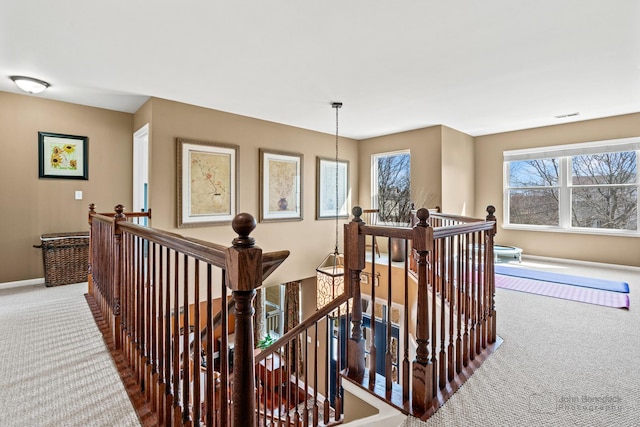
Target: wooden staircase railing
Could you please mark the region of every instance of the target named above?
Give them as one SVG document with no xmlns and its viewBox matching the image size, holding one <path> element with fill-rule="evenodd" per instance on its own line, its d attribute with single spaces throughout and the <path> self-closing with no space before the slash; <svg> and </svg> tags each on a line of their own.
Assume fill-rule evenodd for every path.
<svg viewBox="0 0 640 427">
<path fill-rule="evenodd" d="M 271 345 L 256 355 L 256 382 L 259 386 L 258 401 L 257 405 L 260 409 L 260 425 L 313 426 L 323 425 L 328 426 L 342 423 L 342 405 L 341 374 L 343 362 L 339 356 L 335 361 L 334 376 L 331 375 L 331 351 L 329 344 L 332 339 L 338 346 L 335 351 L 339 354 L 345 354 L 345 339 L 339 327 L 334 330 L 334 325 L 338 322 L 344 322 L 348 311 L 341 307 L 348 305 L 349 295 L 347 291 L 294 327 Z M 320 341 L 320 346 L 311 344 Z M 334 395 L 331 399 L 332 389 Z"/>
<path fill-rule="evenodd" d="M 155 424 L 171 426 L 186 425 L 229 426 L 257 425 L 256 399 L 246 397 L 255 393 L 254 355 L 252 306 L 255 290 L 289 255 L 288 251 L 263 253 L 250 236 L 256 224 L 254 218 L 247 214 L 238 214 L 231 224 L 238 235 L 230 248 L 134 224 L 126 219 L 137 215 L 125 214 L 122 205 L 116 206 L 115 214 L 99 215 L 92 204 L 89 215 L 91 228 L 89 289 L 109 330 L 115 348 L 122 355 L 150 409 L 155 415 Z M 228 325 L 227 288 L 231 289 L 235 307 L 235 325 Z M 217 349 L 214 334 L 213 319 L 218 310 L 222 310 L 220 343 Z M 234 327 L 233 364 L 237 369 L 230 371 L 228 333 Z M 206 328 L 204 337 L 198 332 Z"/>
<path fill-rule="evenodd" d="M 232 225 L 238 236 L 230 248 L 132 224 L 119 204 L 113 214 L 103 215 L 90 208 L 91 239 L 89 288 L 119 352 L 127 364 L 158 425 L 255 426 L 310 426 L 340 424 L 343 419 L 341 381 L 351 381 L 409 414 L 426 419 L 442 405 L 501 342 L 495 331 L 493 240 L 495 233 L 495 209 L 489 207 L 486 221 L 418 209 L 412 229 L 374 226 L 362 223 L 360 207 L 353 208 L 354 219 L 344 227 L 345 292 L 285 334 L 264 351 L 254 350 L 252 301 L 257 287 L 288 255 L 288 251 L 262 253 L 250 236 L 256 221 L 245 213 L 235 218 Z M 408 256 L 403 263 L 393 262 L 389 256 L 386 266 L 365 250 L 365 240 L 386 239 L 400 239 Z M 366 350 L 363 329 L 363 293 L 371 298 L 369 317 L 376 319 L 375 302 L 382 298 L 388 311 L 380 316 L 383 325 L 376 331 L 376 322 L 371 320 L 370 333 L 385 336 L 379 349 L 374 339 Z M 391 308 L 394 303 L 404 306 L 402 335 L 393 345 Z M 360 283 L 363 270 L 380 277 L 380 285 Z M 227 339 L 233 331 L 233 346 Z"/>
<path fill-rule="evenodd" d="M 347 273 L 350 278 L 353 300 L 352 327 L 349 343 L 347 376 L 350 380 L 391 403 L 401 410 L 426 420 L 452 395 L 480 364 L 501 343 L 496 334 L 496 315 L 494 301 L 493 239 L 496 231 L 494 208 L 489 205 L 487 220 L 446 215 L 424 209 L 417 210 L 412 228 L 397 228 L 365 225 L 360 218 L 362 210 L 358 207 L 353 209 L 354 219 L 345 226 L 345 252 Z M 384 348 L 378 349 L 374 339 L 366 351 L 362 330 L 362 293 L 369 296 L 374 306 L 379 292 L 388 311 L 379 317 L 384 325 Z M 375 257 L 365 253 L 365 237 L 375 243 L 376 239 L 388 239 L 391 248 L 391 239 L 401 239 L 409 256 L 403 263 L 395 263 L 388 257 L 387 265 L 380 266 Z M 392 303 L 404 306 L 402 336 L 393 344 L 392 339 Z M 380 277 L 380 285 L 362 284 L 360 278 L 364 270 L 374 278 Z M 376 322 L 371 320 L 370 334 L 377 336 Z M 392 368 L 392 360 L 403 359 Z M 380 357 L 384 358 L 383 369 L 378 362 Z M 439 227 L 432 227 L 428 220 L 437 223 Z M 372 308 L 371 318 L 378 318 Z M 369 363 L 365 365 L 365 352 Z"/>
</svg>

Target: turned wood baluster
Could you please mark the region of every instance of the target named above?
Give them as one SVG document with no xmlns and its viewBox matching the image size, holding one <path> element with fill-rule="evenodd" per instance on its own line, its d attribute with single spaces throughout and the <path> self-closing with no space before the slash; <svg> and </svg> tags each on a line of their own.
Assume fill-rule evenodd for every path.
<svg viewBox="0 0 640 427">
<path fill-rule="evenodd" d="M 190 363 L 189 346 L 190 324 L 189 303 L 190 299 L 189 294 L 190 285 L 189 276 L 189 257 L 185 253 L 182 257 L 183 259 L 183 311 L 182 344 L 183 342 L 182 351 L 182 395 L 182 420 L 183 424 L 188 424 L 192 421 L 189 408 L 190 398 Z"/>
<path fill-rule="evenodd" d="M 162 246 L 158 246 L 157 252 L 158 256 L 157 287 L 157 297 L 158 295 L 157 308 L 158 312 L 157 317 L 157 325 L 156 329 L 157 333 L 156 351 L 157 365 L 156 370 L 157 374 L 156 381 L 157 387 L 156 391 L 157 395 L 157 404 L 156 411 L 158 415 L 158 420 L 160 425 L 164 425 L 165 404 L 165 352 L 166 328 L 165 324 L 167 319 L 166 315 L 168 311 L 165 311 L 165 298 L 164 253 Z"/>
<path fill-rule="evenodd" d="M 172 391 L 173 403 L 172 401 L 173 410 L 172 414 L 173 420 L 171 425 L 179 425 L 181 418 L 181 412 L 179 395 L 180 383 L 180 369 L 179 332 L 180 328 L 179 321 L 180 314 L 179 299 L 180 292 L 179 287 L 179 254 L 175 252 L 173 258 L 174 269 L 173 278 L 174 280 L 173 287 L 172 338 L 172 379 L 173 377 Z"/>
<path fill-rule="evenodd" d="M 89 206 L 88 222 L 89 224 L 89 236 L 88 259 L 88 268 L 87 272 L 88 290 L 88 294 L 94 296 L 93 283 L 93 273 L 92 269 L 93 261 L 93 247 L 94 237 L 93 221 L 93 217 L 95 214 L 95 204 L 91 203 Z"/>
<path fill-rule="evenodd" d="M 482 256 L 484 251 L 480 249 L 483 244 L 482 233 L 477 231 L 477 239 L 478 247 L 477 256 L 476 279 L 476 327 L 475 350 L 475 354 L 478 355 L 481 353 L 481 341 L 483 326 L 483 321 L 482 317 L 483 313 L 483 291 L 484 287 L 483 280 L 483 261 Z"/>
<path fill-rule="evenodd" d="M 476 238 L 476 233 L 472 233 L 472 249 L 471 272 L 471 279 L 469 295 L 470 303 L 469 314 L 471 325 L 469 332 L 469 360 L 475 360 L 475 341 L 476 335 L 475 331 L 476 327 L 475 323 L 476 321 L 476 280 L 477 276 L 476 273 L 478 266 L 476 263 L 477 257 L 477 253 L 479 250 Z"/>
<path fill-rule="evenodd" d="M 220 360 L 220 365 L 221 383 L 218 398 L 222 403 L 220 407 L 217 421 L 219 421 L 218 425 L 224 426 L 229 423 L 231 412 L 230 405 L 224 403 L 228 401 L 230 383 L 229 376 L 229 350 L 228 341 L 229 329 L 228 325 L 229 313 L 228 297 L 227 278 L 227 272 L 223 269 L 221 273 L 221 282 L 223 285 L 221 289 L 221 306 L 222 310 L 221 321 L 221 340 L 219 348 Z"/>
<path fill-rule="evenodd" d="M 164 365 L 165 369 L 164 380 L 164 417 L 164 425 L 170 426 L 172 419 L 173 397 L 172 370 L 172 345 L 173 341 L 172 334 L 172 318 L 171 314 L 172 310 L 171 291 L 171 252 L 168 247 L 164 249 L 166 254 L 165 263 L 165 301 L 164 324 L 165 331 L 164 334 Z M 174 294 L 174 300 L 178 294 Z"/>
<path fill-rule="evenodd" d="M 455 369 L 456 373 L 460 373 L 462 370 L 462 340 L 461 336 L 462 332 L 463 301 L 462 299 L 463 295 L 462 291 L 464 284 L 464 267 L 466 251 L 464 251 L 464 235 L 459 235 L 457 240 L 458 246 L 457 272 L 456 301 L 457 325 L 456 323 L 457 335 L 455 343 Z"/>
<path fill-rule="evenodd" d="M 359 206 L 355 206 L 352 210 L 354 217 L 350 223 L 344 225 L 344 231 L 345 263 L 350 275 L 345 274 L 345 279 L 350 280 L 350 287 L 351 295 L 353 299 L 351 323 L 352 323 L 351 332 L 347 345 L 347 359 L 348 377 L 360 382 L 364 379 L 365 367 L 364 357 L 365 357 L 364 341 L 362 338 L 362 305 L 360 275 L 365 266 L 365 236 L 359 233 L 360 226 L 364 224 L 361 218 L 362 210 Z"/>
<path fill-rule="evenodd" d="M 254 310 L 252 302 L 255 296 L 255 289 L 261 285 L 262 279 L 262 250 L 255 246 L 255 239 L 249 236 L 256 226 L 256 222 L 252 215 L 241 213 L 232 220 L 232 227 L 239 236 L 233 240 L 233 247 L 226 249 L 226 256 L 227 286 L 231 289 L 236 303 L 235 314 L 235 324 L 234 367 L 243 367 L 234 369 L 233 392 L 233 426 L 252 426 L 256 424 L 256 400 L 247 396 L 255 396 L 255 371 L 253 321 Z"/>
<path fill-rule="evenodd" d="M 377 264 L 375 261 L 373 252 L 372 251 L 371 273 L 372 283 L 371 287 L 370 304 L 371 315 L 370 316 L 370 326 L 369 330 L 370 334 L 369 353 L 369 383 L 368 385 L 369 389 L 373 390 L 375 386 L 377 365 L 377 349 L 375 337 L 376 337 L 376 291 L 375 280 L 377 276 L 376 269 Z M 390 244 L 389 247 L 388 252 L 389 260 L 391 257 Z M 373 236 L 374 241 L 375 243 L 375 236 Z"/>
<path fill-rule="evenodd" d="M 448 359 L 447 360 L 447 380 L 452 381 L 454 377 L 454 337 L 455 333 L 454 328 L 454 317 L 455 309 L 457 304 L 454 286 L 455 282 L 454 267 L 455 237 L 451 236 L 448 240 L 449 241 L 447 258 L 448 260 L 448 285 L 447 287 L 449 307 L 449 342 L 447 352 Z"/>
<path fill-rule="evenodd" d="M 141 386 L 141 391 L 144 391 L 144 371 L 143 367 L 144 341 L 144 326 L 145 322 L 144 303 L 144 269 L 143 264 L 144 260 L 142 248 L 144 242 L 141 237 L 134 237 L 136 254 L 138 259 L 136 266 L 136 291 L 135 293 L 136 309 L 135 350 L 136 371 L 138 376 L 138 381 Z"/>
<path fill-rule="evenodd" d="M 393 271 L 391 253 L 389 253 L 387 271 L 387 296 L 386 319 L 386 337 L 385 342 L 386 346 L 385 361 L 385 390 L 387 399 L 391 399 L 392 383 L 392 356 L 391 349 L 392 327 L 391 321 L 392 317 L 391 311 L 392 309 L 392 269 Z M 391 237 L 388 240 L 388 247 L 391 248 Z M 376 276 L 372 276 L 373 282 Z M 375 283 L 373 283 L 371 287 L 375 287 Z M 404 240 L 402 244 L 407 243 Z M 406 257 L 406 251 L 405 253 L 405 259 Z"/>
<path fill-rule="evenodd" d="M 134 329 L 135 309 L 135 302 L 133 298 L 134 293 L 133 284 L 133 270 L 135 262 L 134 254 L 131 247 L 131 241 L 133 237 L 130 235 L 123 235 L 122 243 L 123 249 L 123 262 L 126 262 L 123 266 L 123 279 L 121 283 L 122 296 L 121 300 L 123 305 L 123 351 L 126 357 L 126 361 L 133 370 L 132 347 Z"/>
<path fill-rule="evenodd" d="M 432 250 L 427 258 L 429 263 L 428 276 L 428 282 L 430 285 L 431 291 L 431 312 L 430 312 L 431 336 L 430 340 L 431 344 L 431 348 L 432 378 L 431 383 L 432 387 L 431 396 L 435 397 L 437 394 L 438 381 L 437 380 L 438 369 L 437 369 L 439 361 L 437 358 L 436 348 L 437 340 L 437 324 L 436 320 L 438 315 L 437 311 L 438 307 L 437 300 L 437 290 L 440 279 L 438 270 L 440 255 L 437 243 L 434 241 Z"/>
<path fill-rule="evenodd" d="M 402 372 L 402 378 L 401 382 L 402 386 L 402 399 L 403 403 L 409 400 L 410 369 L 409 352 L 409 297 L 409 266 L 413 261 L 413 244 L 409 247 L 409 242 L 405 240 L 405 252 L 407 255 L 404 262 L 404 295 L 403 324 L 405 325 L 403 329 L 403 345 L 404 349 L 403 353 Z"/>
<path fill-rule="evenodd" d="M 483 247 L 483 251 L 478 250 L 477 286 L 477 318 L 476 322 L 477 326 L 476 333 L 476 354 L 480 354 L 482 350 L 481 344 L 484 327 L 483 309 L 484 303 L 484 273 L 483 254 L 485 251 Z M 483 232 L 477 232 L 477 239 L 479 247 L 484 245 Z"/>
<path fill-rule="evenodd" d="M 487 264 L 489 267 L 486 272 L 487 276 L 487 281 L 489 302 L 488 341 L 490 343 L 495 343 L 496 339 L 496 321 L 495 298 L 495 267 L 493 262 L 494 250 L 494 238 L 497 233 L 497 220 L 494 214 L 496 209 L 493 205 L 489 205 L 486 210 L 488 214 L 486 218 L 487 221 L 493 221 L 494 223 L 493 229 L 487 232 L 486 237 L 486 249 L 491 259 Z"/>
<path fill-rule="evenodd" d="M 429 356 L 429 312 L 427 270 L 427 258 L 429 251 L 433 249 L 433 231 L 427 222 L 429 211 L 423 208 L 417 211 L 419 222 L 413 229 L 413 244 L 418 257 L 417 265 L 418 281 L 418 292 L 416 338 L 417 343 L 416 358 L 412 365 L 413 390 L 412 399 L 412 406 L 416 411 L 424 412 L 431 406 L 433 397 L 433 366 Z"/>
<path fill-rule="evenodd" d="M 122 245 L 122 232 L 118 226 L 118 222 L 126 221 L 126 217 L 124 214 L 124 206 L 120 204 L 114 207 L 116 213 L 115 218 L 115 225 L 113 229 L 113 243 L 114 241 L 113 254 L 114 260 L 113 269 L 114 273 L 113 278 L 113 297 L 112 302 L 113 306 L 112 334 L 114 338 L 116 351 L 122 349 L 121 330 L 121 284 L 123 271 L 122 266 L 123 259 L 122 254 L 123 250 Z"/>
<path fill-rule="evenodd" d="M 446 302 L 445 297 L 447 293 L 447 280 L 448 276 L 446 266 L 446 258 L 447 254 L 446 245 L 446 238 L 440 238 L 437 243 L 439 258 L 438 258 L 440 267 L 439 271 L 440 287 L 440 350 L 438 358 L 438 380 L 440 390 L 446 386 L 446 377 L 447 357 L 445 352 L 446 316 Z"/>
<path fill-rule="evenodd" d="M 462 301 L 462 309 L 464 313 L 464 318 L 463 349 L 463 353 L 462 358 L 464 367 L 468 366 L 469 360 L 469 334 L 468 330 L 469 326 L 470 299 L 469 294 L 471 277 L 470 279 L 471 271 L 470 264 L 473 253 L 469 234 L 464 234 L 464 277 L 462 285 L 463 300 Z"/>
<path fill-rule="evenodd" d="M 158 315 L 156 303 L 157 301 L 157 289 L 156 266 L 155 262 L 156 258 L 156 244 L 149 242 L 148 253 L 149 276 L 148 291 L 148 305 L 149 309 L 148 314 L 150 318 L 147 324 L 147 337 L 148 341 L 147 360 L 147 380 L 148 400 L 150 400 L 152 407 L 152 411 L 157 413 L 156 389 L 157 381 L 157 341 L 158 333 L 157 335 L 158 326 L 157 319 Z"/>
<path fill-rule="evenodd" d="M 213 299 L 212 276 L 212 266 L 207 263 L 207 278 L 206 297 L 207 301 L 206 308 L 206 376 L 205 403 L 205 425 L 210 426 L 214 426 L 214 417 L 216 409 L 214 392 L 215 388 L 214 367 L 213 355 L 214 349 L 214 336 L 213 332 L 214 328 L 213 321 Z M 224 300 L 222 300 L 224 305 Z"/>
<path fill-rule="evenodd" d="M 201 350 L 200 311 L 200 260 L 195 260 L 194 282 L 194 304 L 193 323 L 194 327 L 193 356 L 193 369 L 191 374 L 193 379 L 193 396 L 192 403 L 193 419 L 194 425 L 199 426 L 201 423 L 201 389 L 200 385 L 201 379 L 200 375 L 201 369 Z M 188 352 L 191 350 L 187 347 L 184 352 Z"/>
</svg>

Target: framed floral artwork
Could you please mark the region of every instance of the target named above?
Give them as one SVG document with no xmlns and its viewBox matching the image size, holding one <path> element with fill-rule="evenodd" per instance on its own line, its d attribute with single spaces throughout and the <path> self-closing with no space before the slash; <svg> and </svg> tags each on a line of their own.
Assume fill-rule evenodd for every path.
<svg viewBox="0 0 640 427">
<path fill-rule="evenodd" d="M 261 222 L 288 221 L 298 221 L 303 219 L 303 191 L 303 154 L 260 149 L 260 213 L 259 218 Z"/>
<path fill-rule="evenodd" d="M 326 219 L 345 218 L 349 217 L 347 192 L 348 194 L 348 182 L 349 178 L 348 173 L 349 161 L 331 159 L 327 158 L 317 157 L 317 174 L 316 181 L 317 185 L 316 198 L 316 219 Z"/>
<path fill-rule="evenodd" d="M 237 213 L 237 202 L 239 149 L 237 145 L 177 138 L 177 228 L 196 227 L 229 224 Z"/>
<path fill-rule="evenodd" d="M 45 132 L 38 132 L 39 174 L 39 178 L 48 178 L 71 179 L 88 180 L 88 137 Z"/>
</svg>

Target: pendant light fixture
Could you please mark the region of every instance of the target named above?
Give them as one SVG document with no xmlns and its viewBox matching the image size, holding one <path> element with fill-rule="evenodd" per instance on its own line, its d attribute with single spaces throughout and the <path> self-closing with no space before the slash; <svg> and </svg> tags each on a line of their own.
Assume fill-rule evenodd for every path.
<svg viewBox="0 0 640 427">
<path fill-rule="evenodd" d="M 339 110 L 342 106 L 342 102 L 334 102 L 330 105 L 335 109 L 336 115 L 335 156 L 335 192 L 335 244 L 334 251 L 328 255 L 316 269 L 317 289 L 317 308 L 320 309 L 337 297 L 344 293 L 344 254 L 339 253 L 338 245 L 339 241 L 338 236 L 339 224 L 338 222 L 340 209 L 339 198 L 339 170 L 338 151 L 339 129 L 339 118 L 338 114 Z"/>
</svg>

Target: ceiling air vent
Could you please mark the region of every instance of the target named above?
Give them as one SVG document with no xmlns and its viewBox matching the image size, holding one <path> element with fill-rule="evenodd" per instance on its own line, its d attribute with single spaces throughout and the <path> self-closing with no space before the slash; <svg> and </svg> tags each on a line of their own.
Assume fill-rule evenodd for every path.
<svg viewBox="0 0 640 427">
<path fill-rule="evenodd" d="M 553 116 L 557 119 L 572 117 L 577 116 L 581 113 L 578 112 L 574 112 L 574 113 L 565 114 Z"/>
</svg>

